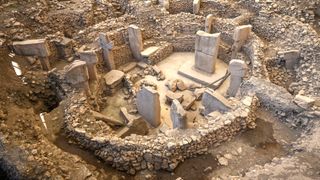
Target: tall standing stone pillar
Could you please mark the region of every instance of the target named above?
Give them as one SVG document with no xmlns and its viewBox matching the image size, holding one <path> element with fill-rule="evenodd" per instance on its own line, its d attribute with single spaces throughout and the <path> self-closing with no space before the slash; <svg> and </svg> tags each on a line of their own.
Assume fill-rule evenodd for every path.
<svg viewBox="0 0 320 180">
<path fill-rule="evenodd" d="M 159 97 L 159 93 L 155 90 L 152 89 L 148 87 L 143 87 L 137 94 L 137 107 L 138 111 L 141 115 L 148 123 L 154 127 L 158 127 L 161 123 L 160 117 L 162 116 L 160 115 L 161 109 Z"/>
<path fill-rule="evenodd" d="M 14 52 L 19 55 L 28 56 L 35 56 L 39 57 L 41 65 L 43 70 L 49 71 L 51 69 L 49 61 L 49 57 L 51 53 L 49 49 L 49 47 L 48 42 L 44 39 L 35 39 L 33 40 L 17 41 L 13 43 Z"/>
<path fill-rule="evenodd" d="M 87 66 L 89 75 L 89 79 L 93 81 L 97 80 L 98 77 L 97 72 L 96 65 L 98 61 L 98 57 L 96 52 L 94 51 L 82 51 L 84 52 L 79 52 L 81 61 L 82 60 L 85 61 Z"/>
<path fill-rule="evenodd" d="M 209 73 L 214 73 L 215 71 L 215 67 L 217 59 L 219 49 L 220 39 L 220 33 L 212 34 L 207 33 L 203 31 L 198 31 L 196 35 L 195 54 L 195 67 L 200 70 Z"/>
<path fill-rule="evenodd" d="M 108 66 L 109 70 L 113 70 L 116 69 L 115 65 L 114 58 L 112 50 L 113 46 L 111 41 L 106 33 L 99 33 L 99 39 L 100 47 L 102 48 L 103 52 L 103 59 L 107 66 Z"/>
<path fill-rule="evenodd" d="M 233 37 L 234 43 L 232 47 L 232 58 L 236 58 L 237 53 L 244 44 L 249 37 L 250 34 L 252 30 L 252 26 L 250 25 L 243 25 L 235 28 Z"/>
<path fill-rule="evenodd" d="M 235 59 L 236 60 L 231 60 L 229 64 L 229 71 L 231 75 L 231 78 L 229 87 L 227 91 L 227 95 L 231 97 L 235 97 L 239 89 L 245 75 L 247 68 L 247 66 L 245 62 L 244 61 Z"/>
<path fill-rule="evenodd" d="M 205 32 L 210 33 L 212 33 L 212 27 L 214 19 L 214 16 L 211 14 L 210 14 L 206 17 L 205 24 Z"/>
<path fill-rule="evenodd" d="M 200 10 L 201 0 L 193 0 L 193 12 L 194 14 L 198 14 Z"/>
<path fill-rule="evenodd" d="M 88 81 L 89 79 L 89 75 L 87 67 L 86 62 L 78 60 L 76 60 L 71 64 L 65 67 L 65 78 L 67 82 L 71 84 L 72 87 L 84 90 L 86 93 L 88 97 L 89 95 L 90 97 L 91 93 Z"/>
<path fill-rule="evenodd" d="M 131 25 L 128 27 L 129 41 L 130 47 L 134 57 L 138 60 L 142 60 L 142 56 L 141 53 L 143 50 L 143 41 L 141 29 L 135 25 Z"/>
</svg>

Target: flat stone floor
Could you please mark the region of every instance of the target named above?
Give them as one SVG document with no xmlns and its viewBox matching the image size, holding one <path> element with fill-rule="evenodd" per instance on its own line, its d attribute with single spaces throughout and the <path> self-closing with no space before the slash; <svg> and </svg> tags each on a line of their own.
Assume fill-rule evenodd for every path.
<svg viewBox="0 0 320 180">
<path fill-rule="evenodd" d="M 193 62 L 195 54 L 188 52 L 178 52 L 174 53 L 167 58 L 157 64 L 157 66 L 161 69 L 164 74 L 166 78 L 164 81 L 156 81 L 156 77 L 150 76 L 146 76 L 145 79 L 153 82 L 157 85 L 158 89 L 156 90 L 160 93 L 161 111 L 161 116 L 164 127 L 163 128 L 167 127 L 171 128 L 172 124 L 170 116 L 170 106 L 165 104 L 166 98 L 166 93 L 168 89 L 165 85 L 168 80 L 173 79 L 179 79 L 183 80 L 187 84 L 192 84 L 190 83 L 198 84 L 190 79 L 183 76 L 178 73 L 179 69 L 186 63 Z M 222 77 L 225 73 L 227 69 L 227 65 L 223 61 L 219 60 L 216 68 L 221 68 L 220 74 L 215 75 L 219 78 Z M 219 89 L 216 90 L 223 95 L 226 93 L 230 79 L 228 78 Z M 196 111 L 188 111 L 188 119 L 196 117 L 201 118 L 199 114 L 198 110 Z M 186 90 L 180 93 L 184 94 L 192 94 L 192 92 L 188 90 Z M 198 106 L 201 102 L 196 102 Z"/>
</svg>

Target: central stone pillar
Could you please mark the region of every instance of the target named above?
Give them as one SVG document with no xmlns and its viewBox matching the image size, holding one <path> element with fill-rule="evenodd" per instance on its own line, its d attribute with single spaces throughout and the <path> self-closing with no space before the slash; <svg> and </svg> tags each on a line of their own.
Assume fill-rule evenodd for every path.
<svg viewBox="0 0 320 180">
<path fill-rule="evenodd" d="M 227 95 L 231 97 L 235 97 L 239 89 L 245 75 L 247 68 L 247 66 L 245 62 L 244 61 L 235 59 L 236 60 L 231 60 L 229 64 L 229 71 L 231 75 L 231 78 L 229 87 L 227 91 Z"/>
<path fill-rule="evenodd" d="M 161 123 L 161 118 L 160 120 L 161 114 L 160 116 L 161 109 L 159 97 L 159 93 L 155 90 L 149 87 L 143 87 L 137 94 L 137 108 L 139 113 L 143 118 L 145 120 L 151 125 L 154 127 L 158 127 Z"/>
<path fill-rule="evenodd" d="M 220 33 L 212 34 L 207 33 L 203 31 L 198 31 L 196 35 L 195 54 L 195 67 L 198 69 L 211 74 L 215 72 L 215 67 L 217 59 L 219 49 L 220 39 Z"/>
<path fill-rule="evenodd" d="M 89 79 L 93 81 L 97 80 L 98 77 L 97 72 L 96 65 L 98 61 L 98 57 L 96 52 L 94 51 L 82 51 L 84 52 L 79 52 L 81 61 L 82 60 L 85 61 L 87 66 L 89 75 Z"/>
<path fill-rule="evenodd" d="M 130 47 L 134 57 L 138 60 L 142 60 L 142 57 L 141 52 L 142 52 L 144 48 L 143 47 L 143 41 L 141 29 L 135 25 L 131 25 L 128 27 L 129 41 Z"/>
</svg>

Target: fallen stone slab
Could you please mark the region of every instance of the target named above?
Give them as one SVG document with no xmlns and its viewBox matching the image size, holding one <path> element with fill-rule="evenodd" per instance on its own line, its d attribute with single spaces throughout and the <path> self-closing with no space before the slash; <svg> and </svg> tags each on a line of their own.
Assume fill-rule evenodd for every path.
<svg viewBox="0 0 320 180">
<path fill-rule="evenodd" d="M 254 77 L 252 77 L 248 80 L 243 82 L 240 89 L 241 95 L 256 95 L 259 99 L 262 105 L 275 111 L 279 111 L 287 113 L 301 112 L 303 109 L 298 106 L 293 102 L 294 98 L 286 89 L 280 86 L 274 84 L 266 80 Z"/>
<path fill-rule="evenodd" d="M 125 107 L 121 107 L 120 110 L 120 114 L 123 118 L 126 124 L 128 124 L 133 121 L 139 119 L 143 118 L 139 115 L 134 115 L 130 114 L 126 108 Z"/>
<path fill-rule="evenodd" d="M 220 94 L 217 92 L 207 88 L 203 95 L 202 100 L 202 104 L 204 107 L 205 108 L 203 114 L 206 115 L 214 111 L 225 112 L 230 110 L 231 109 L 231 105 L 229 101 Z"/>
<path fill-rule="evenodd" d="M 300 107 L 304 109 L 310 109 L 315 103 L 315 99 L 305 96 L 299 94 L 297 95 L 296 95 L 294 99 L 294 103 L 295 103 Z"/>
<path fill-rule="evenodd" d="M 182 104 L 183 108 L 186 110 L 190 110 L 190 109 L 195 102 L 196 101 L 196 97 L 191 94 L 187 94 L 183 96 L 184 98 Z"/>
<path fill-rule="evenodd" d="M 112 126 L 121 126 L 125 125 L 124 122 L 121 121 L 105 115 L 98 112 L 94 111 L 91 110 L 91 112 L 95 119 L 103 121 Z"/>
</svg>

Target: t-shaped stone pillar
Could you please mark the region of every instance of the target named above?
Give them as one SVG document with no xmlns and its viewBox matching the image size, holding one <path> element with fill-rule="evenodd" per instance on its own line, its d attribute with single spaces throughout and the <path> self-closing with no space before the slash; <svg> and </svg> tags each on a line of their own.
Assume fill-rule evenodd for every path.
<svg viewBox="0 0 320 180">
<path fill-rule="evenodd" d="M 210 33 L 212 33 L 212 27 L 214 20 L 214 16 L 211 14 L 210 14 L 206 17 L 205 24 L 205 32 Z"/>
<path fill-rule="evenodd" d="M 65 78 L 67 82 L 71 84 L 72 87 L 81 89 L 85 90 L 86 94 L 90 97 L 91 93 L 89 86 L 88 79 L 89 81 L 89 76 L 87 68 L 86 62 L 78 60 L 75 60 L 73 63 L 65 67 L 64 72 L 65 70 Z"/>
<path fill-rule="evenodd" d="M 229 71 L 231 74 L 231 78 L 229 87 L 227 91 L 227 95 L 231 97 L 235 97 L 239 89 L 242 82 L 243 78 L 245 75 L 247 68 L 247 66 L 245 62 L 241 60 L 235 59 L 233 60 L 231 60 L 229 64 Z"/>
<path fill-rule="evenodd" d="M 250 34 L 252 30 L 252 26 L 250 25 L 243 25 L 235 28 L 233 37 L 234 43 L 232 47 L 232 58 L 235 58 L 237 54 L 237 53 L 244 44 L 249 37 Z"/>
<path fill-rule="evenodd" d="M 26 56 L 35 56 L 39 57 L 41 65 L 43 70 L 47 70 L 47 71 L 51 69 L 50 66 L 49 60 L 48 56 L 49 57 L 51 53 L 49 49 L 49 46 L 46 40 L 44 39 L 36 39 L 32 40 L 29 40 L 13 42 L 13 47 L 16 54 Z"/>
<path fill-rule="evenodd" d="M 112 51 L 113 45 L 109 38 L 107 34 L 103 33 L 99 33 L 99 39 L 100 47 L 102 48 L 103 52 L 103 59 L 107 66 L 108 66 L 109 70 L 112 70 L 116 68 L 115 65 L 113 53 Z"/>
<path fill-rule="evenodd" d="M 83 52 L 79 52 L 80 58 L 81 60 L 85 61 L 87 66 L 89 75 L 89 79 L 93 81 L 97 80 L 98 77 L 97 72 L 96 65 L 98 61 L 98 57 L 96 52 L 94 51 L 81 51 Z"/>
<path fill-rule="evenodd" d="M 141 52 L 142 52 L 144 48 L 143 47 L 143 42 L 141 29 L 135 25 L 131 25 L 128 27 L 129 41 L 130 47 L 134 57 L 138 60 L 142 60 L 142 57 Z"/>
<path fill-rule="evenodd" d="M 214 73 L 215 71 L 215 67 L 217 59 L 220 41 L 220 33 L 212 34 L 207 33 L 203 31 L 198 31 L 196 35 L 195 52 L 195 67 L 200 70 L 204 71 L 208 73 Z"/>
<path fill-rule="evenodd" d="M 181 129 L 185 129 L 187 128 L 186 113 L 186 112 L 183 107 L 178 100 L 174 99 L 172 102 L 170 112 L 170 116 L 172 121 L 173 127 L 173 129 L 177 129 L 175 128 Z"/>
<path fill-rule="evenodd" d="M 161 109 L 159 97 L 159 93 L 155 90 L 149 87 L 143 87 L 137 94 L 137 107 L 138 111 L 143 118 L 144 119 L 151 125 L 154 127 L 158 127 L 161 123 L 160 116 Z"/>
</svg>

